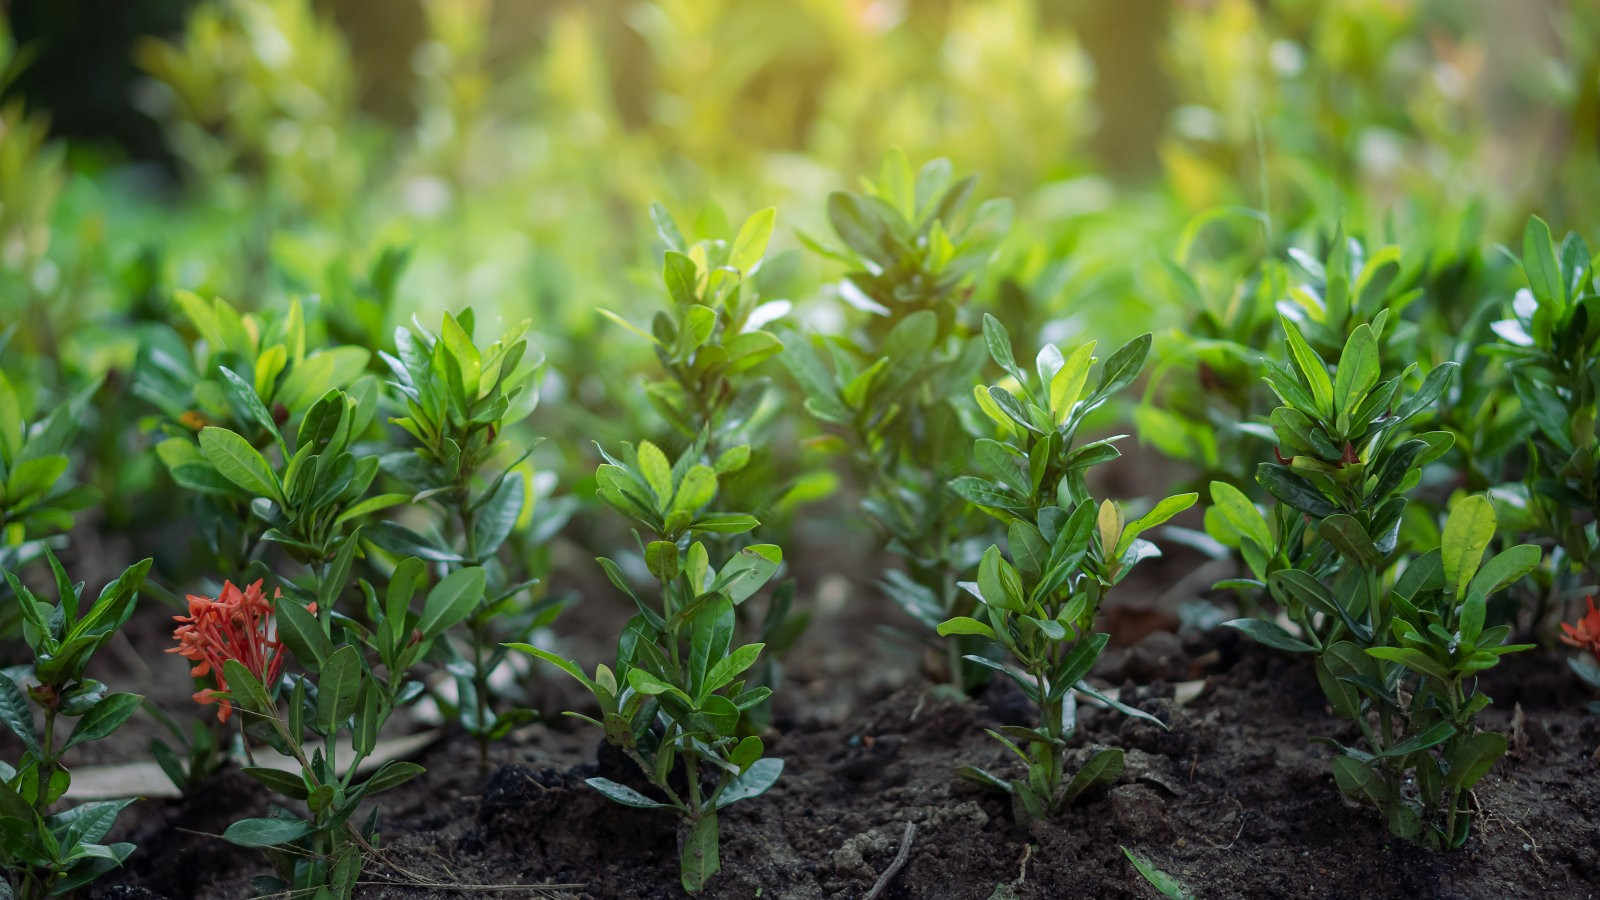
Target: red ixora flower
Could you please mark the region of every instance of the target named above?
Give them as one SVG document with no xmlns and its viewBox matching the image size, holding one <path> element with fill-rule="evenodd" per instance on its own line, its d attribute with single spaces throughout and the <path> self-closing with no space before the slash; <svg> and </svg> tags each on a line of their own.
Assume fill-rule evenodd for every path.
<svg viewBox="0 0 1600 900">
<path fill-rule="evenodd" d="M 231 701 L 216 694 L 229 690 L 223 675 L 225 661 L 231 659 L 241 664 L 270 690 L 280 677 L 285 660 L 283 643 L 278 639 L 272 617 L 272 604 L 263 593 L 260 579 L 242 590 L 226 581 L 219 598 L 188 595 L 189 615 L 173 617 L 179 624 L 172 635 L 179 645 L 166 650 L 198 663 L 190 671 L 196 677 L 211 674 L 217 686 L 197 691 L 192 698 L 200 704 L 219 703 L 218 720 L 227 723 L 232 711 Z"/>
<path fill-rule="evenodd" d="M 1600 661 L 1600 610 L 1596 610 L 1594 596 L 1586 597 L 1588 612 L 1582 616 L 1573 624 L 1562 623 L 1563 634 L 1560 639 L 1572 647 L 1589 649 Z"/>
</svg>

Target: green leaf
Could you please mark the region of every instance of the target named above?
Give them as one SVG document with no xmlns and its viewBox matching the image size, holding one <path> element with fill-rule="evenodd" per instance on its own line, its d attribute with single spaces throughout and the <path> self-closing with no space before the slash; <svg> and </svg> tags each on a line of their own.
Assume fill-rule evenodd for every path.
<svg viewBox="0 0 1600 900">
<path fill-rule="evenodd" d="M 738 534 L 747 532 L 759 526 L 760 522 L 754 517 L 746 514 L 728 513 L 713 513 L 698 518 L 690 524 L 689 529 L 695 531 L 730 534 Z"/>
<path fill-rule="evenodd" d="M 592 777 L 585 780 L 587 785 L 613 801 L 626 806 L 643 809 L 658 809 L 671 808 L 671 804 L 652 800 L 630 787 L 602 777 Z"/>
<path fill-rule="evenodd" d="M 245 666 L 233 659 L 226 659 L 224 663 L 224 679 L 229 687 L 229 693 L 234 703 L 259 714 L 271 715 L 275 713 L 275 705 L 265 687 Z"/>
<path fill-rule="evenodd" d="M 337 732 L 342 723 L 354 713 L 360 694 L 363 677 L 363 670 L 359 652 L 354 645 L 345 644 L 338 647 L 323 666 L 318 681 L 316 729 L 322 734 L 331 737 Z"/>
<path fill-rule="evenodd" d="M 1369 325 L 1363 324 L 1353 330 L 1343 349 L 1337 367 L 1333 391 L 1335 412 L 1340 416 L 1340 430 L 1348 433 L 1349 427 L 1344 424 L 1379 378 L 1379 350 L 1378 343 Z M 1363 423 L 1353 423 L 1358 427 Z"/>
<path fill-rule="evenodd" d="M 1024 596 L 1019 577 L 1014 569 L 1002 556 L 997 546 L 991 544 L 984 554 L 980 563 L 978 579 L 979 590 L 986 604 L 1019 613 L 1024 610 Z"/>
<path fill-rule="evenodd" d="M 1539 566 L 1542 558 L 1542 551 L 1537 545 L 1523 544 L 1508 549 L 1496 555 L 1483 565 L 1469 583 L 1467 593 L 1468 598 L 1485 598 L 1515 583 Z"/>
<path fill-rule="evenodd" d="M 274 847 L 289 843 L 311 832 L 308 822 L 297 819 L 263 818 L 247 818 L 235 822 L 226 829 L 223 835 L 224 839 L 238 846 L 257 848 Z"/>
<path fill-rule="evenodd" d="M 1264 549 L 1270 549 L 1274 544 L 1269 526 L 1259 510 L 1242 491 L 1230 484 L 1213 480 L 1209 485 L 1210 495 L 1214 506 L 1233 530 L 1241 536 L 1248 538 Z"/>
<path fill-rule="evenodd" d="M 1436 746 L 1456 734 L 1456 727 L 1448 721 L 1442 721 L 1406 740 L 1393 745 L 1374 755 L 1391 759 L 1401 757 Z"/>
<path fill-rule="evenodd" d="M 991 627 L 973 618 L 966 616 L 957 616 L 946 620 L 938 625 L 936 629 L 939 636 L 946 637 L 953 635 L 979 635 L 992 640 L 997 639 Z"/>
<path fill-rule="evenodd" d="M 30 707 L 23 693 L 14 681 L 4 674 L 0 672 L 0 719 L 23 743 L 26 749 L 37 755 L 42 751 L 35 731 Z"/>
<path fill-rule="evenodd" d="M 696 513 L 714 498 L 718 487 L 718 480 L 715 470 L 708 466 L 697 464 L 686 472 L 678 486 L 677 492 L 672 501 L 670 512 L 687 516 Z"/>
<path fill-rule="evenodd" d="M 1180 881 L 1158 868 L 1146 858 L 1124 846 L 1120 848 L 1139 874 L 1167 900 L 1193 900 L 1194 894 Z"/>
<path fill-rule="evenodd" d="M 1316 407 L 1315 412 L 1325 419 L 1332 419 L 1334 414 L 1333 403 L 1333 385 L 1328 375 L 1324 361 L 1307 342 L 1296 325 L 1288 318 L 1280 315 L 1280 321 L 1284 330 L 1293 361 L 1309 387 Z M 1309 414 L 1314 410 L 1303 410 Z"/>
<path fill-rule="evenodd" d="M 655 495 L 655 510 L 665 512 L 667 503 L 673 495 L 673 482 L 671 466 L 660 449 L 648 441 L 641 441 L 638 446 L 636 455 L 640 473 Z"/>
<path fill-rule="evenodd" d="M 386 493 L 368 497 L 345 509 L 333 522 L 336 527 L 342 526 L 346 523 L 385 509 L 408 502 L 413 495 L 405 493 Z"/>
<path fill-rule="evenodd" d="M 699 893 L 720 869 L 719 850 L 719 836 L 717 814 L 713 811 L 702 813 L 700 818 L 693 823 L 683 843 L 680 861 L 681 882 L 685 891 L 691 894 Z"/>
<path fill-rule="evenodd" d="M 1318 519 L 1332 515 L 1338 511 L 1312 484 L 1283 466 L 1270 463 L 1260 463 L 1257 470 L 1257 481 L 1276 498 L 1297 510 Z"/>
<path fill-rule="evenodd" d="M 784 768 L 784 760 L 777 758 L 768 757 L 755 761 L 726 787 L 717 798 L 716 805 L 718 809 L 738 801 L 753 798 L 766 792 L 777 782 Z"/>
<path fill-rule="evenodd" d="M 428 594 L 417 626 L 425 638 L 432 639 L 470 616 L 482 602 L 486 583 L 486 573 L 480 566 L 453 571 L 439 582 Z"/>
<path fill-rule="evenodd" d="M 1446 590 L 1458 599 L 1465 595 L 1471 578 L 1477 570 L 1483 553 L 1494 536 L 1496 517 L 1492 502 L 1483 494 L 1474 494 L 1461 498 L 1451 511 L 1442 533 L 1440 548 L 1444 571 Z"/>
<path fill-rule="evenodd" d="M 17 463 L 5 481 L 3 496 L 8 506 L 20 507 L 24 502 L 44 494 L 54 486 L 69 466 L 69 459 L 66 455 L 54 454 L 23 460 Z"/>
<path fill-rule="evenodd" d="M 1419 649 L 1381 646 L 1366 649 L 1366 653 L 1372 657 L 1398 663 L 1421 674 L 1428 675 L 1447 681 L 1451 674 L 1443 665 Z"/>
<path fill-rule="evenodd" d="M 729 683 L 736 677 L 754 664 L 765 646 L 765 643 L 752 643 L 741 646 L 716 662 L 707 673 L 701 692 L 701 696 L 707 696 Z"/>
<path fill-rule="evenodd" d="M 1467 790 L 1477 783 L 1505 753 L 1508 745 L 1504 736 L 1495 732 L 1483 732 L 1471 736 L 1457 743 L 1447 755 L 1448 772 L 1445 777 L 1446 785 L 1459 790 Z"/>
<path fill-rule="evenodd" d="M 16 460 L 21 450 L 26 437 L 26 424 L 23 417 L 20 401 L 8 378 L 0 371 L 0 463 L 10 464 Z"/>
<path fill-rule="evenodd" d="M 374 681 L 367 684 L 361 692 L 352 732 L 352 749 L 363 755 L 370 754 L 376 746 L 381 729 L 388 717 L 390 711 L 386 706 L 382 692 Z"/>
<path fill-rule="evenodd" d="M 983 333 L 989 352 L 994 361 L 1021 383 L 1025 383 L 1025 378 L 1016 364 L 1009 335 L 1004 326 L 991 314 L 985 313 L 983 319 Z"/>
<path fill-rule="evenodd" d="M 1330 516 L 1318 523 L 1317 533 L 1331 544 L 1347 559 L 1365 567 L 1376 569 L 1381 565 L 1382 555 L 1359 522 L 1352 516 L 1341 513 Z"/>
<path fill-rule="evenodd" d="M 649 208 L 650 217 L 657 230 L 657 234 L 669 250 L 681 253 L 686 249 L 687 245 L 681 232 L 669 212 L 659 202 L 652 202 Z"/>
<path fill-rule="evenodd" d="M 227 480 L 251 494 L 268 497 L 284 506 L 284 501 L 278 479 L 260 453 L 247 440 L 235 433 L 223 428 L 207 426 L 199 433 L 199 442 L 203 455 Z"/>
<path fill-rule="evenodd" d="M 1076 348 L 1065 360 L 1062 366 L 1054 373 L 1048 384 L 1050 408 L 1054 423 L 1058 426 L 1064 424 L 1072 409 L 1080 399 L 1092 361 L 1096 342 L 1090 341 Z"/>
<path fill-rule="evenodd" d="M 1315 653 L 1317 649 L 1295 638 L 1282 628 L 1274 623 L 1266 620 L 1242 618 L 1223 622 L 1225 626 L 1231 627 L 1243 632 L 1259 643 L 1276 649 L 1298 653 Z"/>
<path fill-rule="evenodd" d="M 311 354 L 294 364 L 278 389 L 275 399 L 293 414 L 315 402 L 331 390 L 346 387 L 366 371 L 371 354 L 364 348 L 352 346 L 341 346 Z"/>
<path fill-rule="evenodd" d="M 1108 358 L 1103 367 L 1100 382 L 1095 391 L 1095 396 L 1104 397 L 1130 383 L 1135 379 L 1142 368 L 1152 345 L 1153 337 L 1149 332 L 1131 340 L 1116 351 Z"/>
<path fill-rule="evenodd" d="M 276 423 L 258 395 L 253 384 L 225 366 L 219 366 L 218 370 L 227 384 L 230 396 L 237 405 L 242 407 L 250 420 L 280 441 L 281 439 Z"/>
<path fill-rule="evenodd" d="M 473 520 L 472 548 L 476 559 L 487 559 L 493 555 L 510 535 L 522 513 L 525 497 L 525 480 L 518 474 L 513 472 L 500 479 L 493 492 L 482 504 Z"/>
<path fill-rule="evenodd" d="M 1541 304 L 1549 304 L 1559 311 L 1565 308 L 1566 292 L 1548 225 L 1539 216 L 1531 216 L 1525 228 L 1523 244 L 1522 265 L 1533 293 Z"/>
<path fill-rule="evenodd" d="M 1126 551 L 1140 533 L 1163 523 L 1192 506 L 1198 498 L 1198 493 L 1190 492 L 1168 497 L 1162 500 L 1149 512 L 1126 525 L 1115 545 L 1114 557 L 1120 558 Z"/>
<path fill-rule="evenodd" d="M 1345 795 L 1357 799 L 1364 799 L 1381 809 L 1386 809 L 1390 806 L 1391 792 L 1380 776 L 1369 765 L 1349 756 L 1339 756 L 1333 760 L 1332 767 L 1337 785 Z"/>
<path fill-rule="evenodd" d="M 459 323 L 456 317 L 447 313 L 443 316 L 440 334 L 440 341 L 459 367 L 464 395 L 463 399 L 470 403 L 477 398 L 482 366 L 481 356 L 473 343 L 472 338 Z"/>
<path fill-rule="evenodd" d="M 368 780 L 361 785 L 359 789 L 364 795 L 378 793 L 395 788 L 423 774 L 426 770 L 420 765 L 412 762 L 400 760 L 390 760 L 381 765 Z"/>
<path fill-rule="evenodd" d="M 742 549 L 719 573 L 711 589 L 726 594 L 735 605 L 742 603 L 768 582 L 777 571 L 782 562 L 781 549 L 772 544 L 756 544 Z"/>
<path fill-rule="evenodd" d="M 143 699 L 140 695 L 129 693 L 113 693 L 101 699 L 79 720 L 62 750 L 70 748 L 84 742 L 101 739 L 114 731 L 137 711 Z"/>
<path fill-rule="evenodd" d="M 753 214 L 742 225 L 729 252 L 728 264 L 742 273 L 748 275 L 760 261 L 765 253 L 774 229 L 776 214 L 775 207 L 768 207 Z"/>
<path fill-rule="evenodd" d="M 638 666 L 634 666 L 627 671 L 627 681 L 632 688 L 639 693 L 648 696 L 658 696 L 662 694 L 670 694 L 687 702 L 693 702 L 685 692 L 650 672 Z"/>
<path fill-rule="evenodd" d="M 320 667 L 334 651 L 331 641 L 323 630 L 316 616 L 293 597 L 279 597 L 275 604 L 279 636 L 302 666 L 314 674 L 320 671 Z"/>
<path fill-rule="evenodd" d="M 551 652 L 526 643 L 513 642 L 504 644 L 502 646 L 527 654 L 557 667 L 593 691 L 594 684 L 575 663 Z"/>
<path fill-rule="evenodd" d="M 1097 786 L 1112 783 L 1122 774 L 1124 767 L 1124 752 L 1117 748 L 1100 750 L 1076 773 L 1064 790 L 1062 796 L 1062 803 L 1071 803 L 1076 797 Z"/>
<path fill-rule="evenodd" d="M 305 800 L 309 793 L 303 777 L 298 774 L 282 771 L 277 769 L 260 767 L 245 767 L 241 771 L 275 792 L 297 800 Z"/>
</svg>

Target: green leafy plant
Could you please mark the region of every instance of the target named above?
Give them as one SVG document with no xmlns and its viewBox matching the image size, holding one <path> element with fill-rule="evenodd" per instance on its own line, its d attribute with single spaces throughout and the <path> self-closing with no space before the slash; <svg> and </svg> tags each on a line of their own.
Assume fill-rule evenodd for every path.
<svg viewBox="0 0 1600 900">
<path fill-rule="evenodd" d="M 60 757 L 70 748 L 109 736 L 139 709 L 142 698 L 136 694 L 110 691 L 107 685 L 84 674 L 93 656 L 131 616 L 152 561 L 147 559 L 128 568 L 89 602 L 82 583 L 73 584 L 52 552 L 45 551 L 58 591 L 54 604 L 37 597 L 9 567 L 3 571 L 21 613 L 23 637 L 33 656 L 33 662 L 0 670 L 0 718 L 22 743 L 23 754 L 16 764 L 0 763 L 0 862 L 12 883 L 0 879 L 0 887 L 24 900 L 71 893 L 123 863 L 135 848 L 129 843 L 102 844 L 118 815 L 132 800 L 90 802 L 52 812 L 72 781 Z M 78 720 L 63 740 L 64 719 Z M 35 726 L 34 707 L 42 713 L 43 729 Z"/>
<path fill-rule="evenodd" d="M 507 330 L 498 340 L 481 349 L 474 343 L 475 314 L 468 308 L 455 315 L 444 314 L 437 336 L 417 326 L 395 331 L 396 355 L 381 354 L 393 374 L 402 414 L 391 419 L 416 442 L 412 449 L 387 452 L 381 458 L 383 469 L 412 492 L 412 502 L 425 500 L 440 513 L 436 527 L 426 536 L 394 521 L 379 522 L 366 532 L 377 544 L 394 553 L 414 553 L 447 568 L 482 567 L 487 577 L 486 601 L 463 622 L 464 648 L 448 637 L 437 645 L 455 687 L 454 697 L 437 697 L 478 744 L 480 765 L 487 765 L 489 743 L 535 717 L 533 710 L 494 701 L 491 679 L 508 657 L 502 643 L 523 642 L 558 616 L 565 604 L 540 590 L 542 572 L 530 573 L 501 550 L 518 530 L 548 536 L 561 528 L 574 507 L 570 499 L 541 504 L 532 487 L 532 467 L 525 465 L 538 441 L 527 442 L 514 458 L 510 449 L 519 443 L 506 430 L 529 415 L 539 401 L 535 377 L 542 361 L 527 358 L 526 323 Z"/>
<path fill-rule="evenodd" d="M 603 557 L 599 561 L 612 583 L 634 601 L 638 611 L 621 632 L 614 666 L 598 665 L 591 679 L 577 663 L 527 643 L 511 645 L 562 670 L 583 684 L 595 698 L 601 718 L 568 712 L 603 729 L 607 741 L 622 750 L 664 799 L 654 798 L 602 776 L 587 780 L 589 785 L 616 802 L 636 808 L 674 810 L 679 816 L 681 881 L 686 892 L 698 893 L 720 869 L 718 810 L 735 801 L 758 796 L 776 783 L 784 761 L 764 756 L 764 742 L 755 735 L 739 736 L 740 714 L 765 701 L 773 692 L 766 686 L 749 686 L 744 676 L 765 649 L 761 642 L 734 646 L 736 609 L 775 576 L 783 560 L 779 547 L 754 543 L 717 562 L 697 535 L 744 534 L 760 524 L 749 514 L 714 511 L 719 473 L 687 451 L 671 463 L 653 443 L 641 442 L 636 449 L 627 445 L 597 470 L 598 496 L 656 538 L 642 547 L 645 564 L 659 587 L 654 604 L 635 591 L 618 563 Z"/>
<path fill-rule="evenodd" d="M 383 726 L 396 707 L 421 693 L 421 685 L 407 676 L 441 634 L 465 619 L 482 602 L 485 580 L 481 568 L 461 569 L 445 577 L 429 591 L 419 613 L 410 608 L 428 578 L 422 561 L 408 557 L 396 566 L 381 600 L 369 582 L 361 581 L 370 628 L 345 617 L 323 618 L 291 596 L 267 600 L 258 581 L 242 591 L 227 583 L 218 598 L 190 596 L 188 615 L 175 633 L 177 652 L 198 663 L 193 674 L 214 679 L 218 687 L 197 693 L 199 702 L 219 704 L 219 718 L 226 722 L 235 708 L 243 713 L 246 733 L 299 763 L 298 774 L 250 765 L 243 772 L 306 811 L 275 807 L 270 816 L 237 820 L 222 835 L 230 844 L 268 850 L 278 875 L 257 880 L 256 890 L 349 898 L 366 858 L 380 839 L 376 809 L 359 825 L 352 820 L 364 802 L 421 774 L 423 767 L 407 761 L 389 760 L 362 780 L 360 763 L 374 752 Z M 306 673 L 284 673 L 290 651 Z M 339 747 L 347 734 L 351 756 L 341 762 Z"/>
<path fill-rule="evenodd" d="M 1505 360 L 1510 385 L 1520 403 L 1522 420 L 1527 425 L 1528 464 L 1521 485 L 1507 485 L 1529 510 L 1532 530 L 1556 542 L 1552 561 L 1567 587 L 1584 573 L 1600 572 L 1600 544 L 1592 511 L 1600 507 L 1600 422 L 1597 418 L 1597 399 L 1600 395 L 1600 296 L 1595 287 L 1595 263 L 1586 244 L 1576 233 L 1568 233 L 1557 252 L 1545 221 L 1533 216 L 1525 228 L 1521 266 L 1529 287 L 1518 292 L 1512 303 L 1512 317 L 1493 322 L 1492 327 L 1501 340 L 1489 350 Z"/>
<path fill-rule="evenodd" d="M 1301 648 L 1318 655 L 1318 676 L 1334 713 L 1357 724 L 1364 742 L 1359 748 L 1328 741 L 1338 752 L 1332 770 L 1341 792 L 1377 807 L 1394 835 L 1437 849 L 1461 848 L 1469 836 L 1473 811 L 1465 795 L 1508 749 L 1504 735 L 1476 729 L 1475 719 L 1492 700 L 1477 687 L 1477 677 L 1508 653 L 1533 648 L 1530 644 L 1509 644 L 1510 625 L 1485 625 L 1488 598 L 1523 577 L 1540 563 L 1541 553 L 1534 545 L 1519 545 L 1483 561 L 1495 530 L 1494 506 L 1484 495 L 1467 495 L 1456 503 L 1444 525 L 1440 547 L 1406 560 L 1394 579 L 1383 577 L 1394 554 L 1361 557 L 1341 549 L 1345 564 L 1333 577 L 1320 580 L 1299 569 L 1285 569 L 1273 577 L 1279 589 L 1345 623 L 1348 633 L 1317 648 Z"/>
<path fill-rule="evenodd" d="M 973 653 L 964 658 L 1013 679 L 1039 711 L 1039 727 L 1011 726 L 988 732 L 1027 764 L 1026 778 L 1008 782 L 976 767 L 963 767 L 961 775 L 1011 794 L 1021 819 L 1041 819 L 1053 814 L 1091 787 L 1114 780 L 1123 770 L 1123 752 L 1118 749 L 1101 750 L 1067 781 L 1064 767 L 1066 746 L 1075 729 L 1076 692 L 1144 719 L 1153 717 L 1111 699 L 1083 682 L 1110 636 L 1091 632 L 1105 592 L 1123 580 L 1138 562 L 1160 552 L 1140 535 L 1193 505 L 1194 493 L 1165 498 L 1144 515 L 1127 522 L 1118 504 L 1106 499 L 1097 508 L 1086 486 L 1085 471 L 1095 464 L 1117 457 L 1116 436 L 1074 447 L 1083 419 L 1138 376 L 1152 341 L 1147 333 L 1106 358 L 1095 387 L 1086 391 L 1093 362 L 1094 341 L 1066 353 L 1048 343 L 1036 357 L 1037 382 L 1016 364 L 1009 335 L 995 317 L 985 316 L 984 334 L 991 355 L 1009 377 L 1008 385 L 977 386 L 978 403 L 996 426 L 998 439 L 978 438 L 972 455 L 979 475 L 965 475 L 950 484 L 953 491 L 1006 525 L 1008 555 L 992 544 L 983 554 L 975 584 L 962 584 L 979 602 L 973 616 L 953 616 L 937 626 L 940 636 L 972 635 L 1002 645 L 1010 665 Z"/>
<path fill-rule="evenodd" d="M 1252 576 L 1223 583 L 1239 590 L 1269 590 L 1301 633 L 1298 641 L 1270 620 L 1236 620 L 1258 640 L 1318 645 L 1342 632 L 1339 617 L 1312 619 L 1321 610 L 1304 607 L 1296 595 L 1279 590 L 1270 579 L 1281 569 L 1298 568 L 1320 577 L 1340 567 L 1339 550 L 1368 561 L 1397 551 L 1408 492 L 1421 481 L 1422 467 L 1446 454 L 1454 442 L 1448 431 L 1412 432 L 1407 423 L 1430 410 L 1456 370 L 1452 361 L 1433 368 L 1414 391 L 1402 399 L 1401 392 L 1417 370 L 1414 363 L 1393 377 L 1382 379 L 1379 343 L 1389 317 L 1385 310 L 1370 324 L 1355 326 L 1345 344 L 1333 373 L 1288 318 L 1281 319 L 1293 369 L 1268 361 L 1265 379 L 1282 403 L 1268 416 L 1278 461 L 1259 463 L 1255 480 L 1279 503 L 1269 519 L 1240 490 L 1219 481 L 1210 485 L 1213 505 L 1206 515 L 1207 532 L 1224 544 L 1238 548 Z"/>
<path fill-rule="evenodd" d="M 1236 489 L 1214 482 L 1212 532 L 1235 541 L 1257 578 L 1249 583 L 1266 587 L 1298 629 L 1298 636 L 1267 619 L 1238 619 L 1228 623 L 1270 647 L 1315 656 L 1317 678 L 1335 713 L 1358 724 L 1365 748 L 1337 747 L 1333 769 L 1342 792 L 1377 806 L 1394 834 L 1437 848 L 1460 847 L 1470 832 L 1470 815 L 1460 799 L 1506 749 L 1502 736 L 1475 732 L 1474 718 L 1491 701 L 1475 688 L 1477 674 L 1524 645 L 1508 645 L 1509 625 L 1484 626 L 1488 598 L 1536 568 L 1541 552 L 1530 544 L 1511 548 L 1478 567 L 1495 531 L 1494 507 L 1480 494 L 1458 500 L 1436 545 L 1414 553 L 1399 539 L 1409 491 L 1421 481 L 1423 465 L 1445 454 L 1452 442 L 1447 431 L 1408 435 L 1406 422 L 1430 410 L 1454 372 L 1454 362 L 1435 367 L 1415 393 L 1400 402 L 1400 385 L 1413 369 L 1382 382 L 1377 341 L 1386 317 L 1380 314 L 1374 324 L 1353 328 L 1333 373 L 1287 318 L 1283 322 L 1295 371 L 1271 365 L 1266 379 L 1284 403 L 1270 415 L 1281 462 L 1260 464 L 1257 479 L 1279 502 L 1271 522 Z"/>
<path fill-rule="evenodd" d="M 649 335 L 604 308 L 601 314 L 649 340 L 666 377 L 646 381 L 644 388 L 654 408 L 671 427 L 670 447 L 682 447 L 694 461 L 716 469 L 720 502 L 768 520 L 832 493 L 833 480 L 828 473 L 807 472 L 793 477 L 784 472 L 793 461 L 779 458 L 771 433 L 783 399 L 762 368 L 785 347 L 765 326 L 788 313 L 788 301 L 764 299 L 766 255 L 777 214 L 772 207 L 751 214 L 732 240 L 708 239 L 689 244 L 669 212 L 654 204 L 650 214 L 665 250 L 662 276 L 668 303 L 653 315 Z M 784 579 L 773 591 L 756 635 L 768 651 L 752 671 L 749 681 L 776 689 L 782 676 L 778 657 L 794 644 L 809 622 L 809 612 L 794 609 L 795 583 Z M 746 531 L 706 535 L 707 544 L 725 555 L 750 543 Z M 765 703 L 746 711 L 747 724 L 758 730 L 770 717 L 770 706 Z M 750 629 L 748 606 L 734 610 L 742 631 Z"/>
<path fill-rule="evenodd" d="M 963 302 L 1010 222 L 1010 204 L 1003 200 L 985 201 L 969 218 L 964 212 L 975 190 L 975 177 L 953 180 L 948 160 L 932 160 L 913 175 L 903 153 L 887 156 L 878 182 L 866 181 L 864 193 L 836 192 L 828 197 L 828 218 L 845 249 L 832 248 L 801 235 L 814 251 L 852 267 L 839 286 L 840 296 L 866 317 L 849 336 L 787 339 L 781 359 L 805 395 L 805 408 L 837 435 L 836 445 L 847 454 L 865 490 L 862 506 L 903 566 L 885 571 L 881 587 L 908 615 L 932 632 L 942 620 L 969 607 L 956 585 L 959 575 L 976 564 L 989 526 L 969 513 L 963 499 L 945 486 L 964 471 L 971 438 L 960 401 L 979 374 L 987 351 L 962 320 Z M 952 685 L 970 686 L 983 670 L 961 665 L 962 640 L 948 642 L 948 677 Z"/>
</svg>

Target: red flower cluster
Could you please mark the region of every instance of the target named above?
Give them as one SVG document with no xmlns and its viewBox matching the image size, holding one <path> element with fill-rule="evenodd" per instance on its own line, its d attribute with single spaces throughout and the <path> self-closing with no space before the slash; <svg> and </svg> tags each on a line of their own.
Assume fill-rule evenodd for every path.
<svg viewBox="0 0 1600 900">
<path fill-rule="evenodd" d="M 230 701 L 216 695 L 229 690 L 223 675 L 225 661 L 231 659 L 241 664 L 270 691 L 280 677 L 285 660 L 283 644 L 279 641 L 271 617 L 273 604 L 263 595 L 262 582 L 258 580 L 242 591 L 227 581 L 218 599 L 188 594 L 189 615 L 173 617 L 180 624 L 172 635 L 179 645 L 166 651 L 178 654 L 197 663 L 190 671 L 195 676 L 213 675 L 217 688 L 197 691 L 192 698 L 200 704 L 219 703 L 218 720 L 226 723 L 233 709 Z"/>
<path fill-rule="evenodd" d="M 1573 624 L 1562 623 L 1563 634 L 1561 640 L 1571 646 L 1582 649 L 1587 648 L 1600 662 L 1600 610 L 1596 609 L 1594 597 L 1590 596 L 1586 600 L 1589 611 Z"/>
</svg>

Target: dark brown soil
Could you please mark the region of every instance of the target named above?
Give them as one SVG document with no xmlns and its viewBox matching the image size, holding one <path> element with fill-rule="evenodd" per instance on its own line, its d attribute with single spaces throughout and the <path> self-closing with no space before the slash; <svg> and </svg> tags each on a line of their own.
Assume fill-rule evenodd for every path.
<svg viewBox="0 0 1600 900">
<path fill-rule="evenodd" d="M 898 688 L 882 678 L 844 715 L 804 701 L 818 686 L 796 676 L 767 746 L 788 761 L 782 781 L 766 796 L 731 806 L 723 813 L 723 868 L 708 897 L 862 897 L 895 856 L 907 821 L 916 826 L 908 862 L 881 896 L 959 898 L 1154 897 L 1123 856 L 1119 844 L 1142 853 L 1204 897 L 1590 897 L 1600 895 L 1600 718 L 1584 713 L 1584 697 L 1556 656 L 1513 657 L 1487 681 L 1497 706 L 1486 715 L 1491 726 L 1510 730 L 1515 707 L 1523 709 L 1516 749 L 1477 787 L 1484 815 L 1465 850 L 1437 855 L 1390 839 L 1373 811 L 1344 804 L 1327 770 L 1328 751 L 1308 738 L 1341 733 L 1303 662 L 1262 650 L 1224 630 L 1183 640 L 1158 632 L 1131 649 L 1109 652 L 1099 671 L 1114 683 L 1130 676 L 1156 679 L 1143 688 L 1123 683 L 1124 696 L 1170 723 L 1170 732 L 1102 710 L 1083 709 L 1076 753 L 1107 745 L 1127 748 L 1127 770 L 1116 784 L 1030 831 L 1014 824 L 1007 802 L 952 778 L 954 766 L 968 762 L 1010 772 L 1005 752 L 981 732 L 985 726 L 1014 721 L 1025 707 L 1015 689 L 992 688 L 975 701 L 953 701 L 914 678 Z M 368 868 L 366 897 L 478 896 L 490 884 L 580 884 L 570 894 L 598 898 L 679 896 L 672 817 L 613 806 L 581 783 L 592 774 L 637 781 L 588 731 L 556 725 L 530 727 L 497 751 L 492 772 L 478 775 L 467 741 L 446 740 L 424 756 L 429 775 L 383 799 L 386 860 Z M 148 807 L 131 832 L 141 850 L 98 896 L 245 897 L 261 861 L 200 833 L 217 834 L 234 818 L 263 809 L 262 792 L 237 774 L 226 774 L 193 801 Z M 1184 707 L 1174 705 L 1172 683 L 1191 676 L 1205 679 L 1204 691 Z"/>
</svg>

